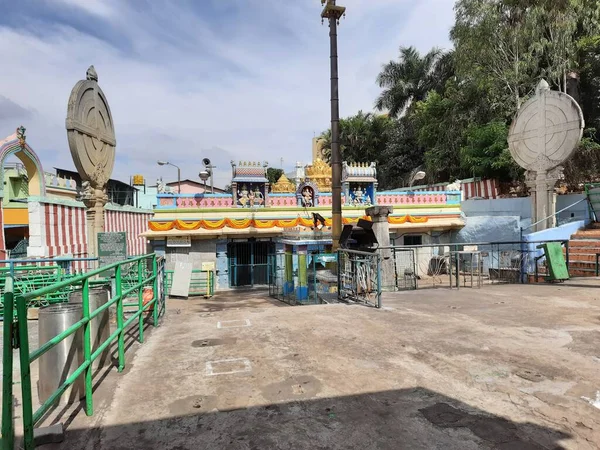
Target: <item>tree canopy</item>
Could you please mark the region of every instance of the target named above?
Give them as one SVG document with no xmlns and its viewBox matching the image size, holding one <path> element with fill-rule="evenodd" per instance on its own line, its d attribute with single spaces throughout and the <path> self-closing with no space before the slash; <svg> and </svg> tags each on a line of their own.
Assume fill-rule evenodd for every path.
<svg viewBox="0 0 600 450">
<path fill-rule="evenodd" d="M 600 116 L 600 3 L 596 0 L 458 0 L 455 5 L 455 22 L 450 34 L 454 48 L 446 52 L 435 47 L 423 55 L 414 47 L 400 47 L 398 59 L 384 63 L 376 81 L 381 90 L 374 107 L 382 114 L 360 112 L 340 121 L 340 142 L 343 159 L 354 162 L 377 162 L 381 188 L 387 189 L 404 186 L 411 171 L 422 167 L 431 183 L 469 177 L 497 178 L 501 181 L 516 182 L 523 179 L 523 172 L 510 157 L 507 141 L 508 129 L 517 111 L 533 92 L 540 79 L 545 78 L 553 88 L 570 94 L 580 103 L 586 120 L 585 138 L 574 156 L 565 165 L 566 183 L 573 188 L 586 181 L 600 181 Z M 327 155 L 331 137 L 328 129 L 323 134 Z"/>
</svg>

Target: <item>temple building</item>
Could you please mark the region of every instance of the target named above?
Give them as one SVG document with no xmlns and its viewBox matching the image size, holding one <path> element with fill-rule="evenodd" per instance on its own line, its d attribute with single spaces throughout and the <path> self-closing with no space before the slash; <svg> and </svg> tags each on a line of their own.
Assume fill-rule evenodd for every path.
<svg viewBox="0 0 600 450">
<path fill-rule="evenodd" d="M 306 282 L 306 272 L 302 266 L 311 262 L 311 255 L 331 253 L 331 234 L 332 182 L 331 167 L 324 160 L 323 152 L 313 141 L 313 162 L 305 166 L 298 164 L 295 176 L 283 175 L 271 186 L 267 178 L 267 164 L 263 162 L 247 161 L 232 162 L 231 192 L 208 194 L 158 194 L 154 216 L 149 222 L 147 231 L 142 235 L 149 240 L 152 250 L 166 256 L 168 268 L 172 268 L 177 261 L 189 261 L 196 270 L 215 264 L 217 289 L 247 286 L 269 285 L 274 261 L 282 261 L 290 255 L 296 255 L 293 265 L 286 263 L 286 280 L 291 277 L 292 271 Z M 411 244 L 437 243 L 440 237 L 463 227 L 460 204 L 460 192 L 452 191 L 422 192 L 378 192 L 377 187 L 377 171 L 375 163 L 353 163 L 343 162 L 342 184 L 343 224 L 355 224 L 360 219 L 367 219 L 365 209 L 370 206 L 380 205 L 393 207 L 393 212 L 388 218 L 391 240 L 401 246 L 408 236 Z M 316 218 L 315 213 L 324 219 L 324 224 Z"/>
</svg>

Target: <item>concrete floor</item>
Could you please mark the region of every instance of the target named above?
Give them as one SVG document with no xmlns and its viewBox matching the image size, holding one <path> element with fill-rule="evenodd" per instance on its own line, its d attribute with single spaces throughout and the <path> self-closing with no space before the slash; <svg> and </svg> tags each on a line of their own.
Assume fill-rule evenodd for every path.
<svg viewBox="0 0 600 450">
<path fill-rule="evenodd" d="M 600 281 L 590 280 L 562 285 L 510 285 L 460 290 L 436 289 L 384 295 L 382 311 L 360 306 L 335 305 L 288 307 L 267 298 L 265 292 L 229 292 L 208 300 L 168 301 L 168 312 L 160 328 L 149 328 L 146 343 L 131 347 L 125 374 L 110 369 L 94 395 L 96 414 L 92 417 L 70 411 L 47 420 L 67 422 L 66 441 L 44 447 L 50 449 L 130 450 L 241 449 L 585 449 L 600 448 L 600 410 L 591 404 L 600 390 Z"/>
</svg>

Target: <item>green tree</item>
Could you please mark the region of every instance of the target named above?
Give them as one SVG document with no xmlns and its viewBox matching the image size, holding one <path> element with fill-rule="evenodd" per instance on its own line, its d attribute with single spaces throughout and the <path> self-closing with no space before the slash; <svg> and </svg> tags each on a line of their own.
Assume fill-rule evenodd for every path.
<svg viewBox="0 0 600 450">
<path fill-rule="evenodd" d="M 493 121 L 484 125 L 472 126 L 465 132 L 466 144 L 460 149 L 461 155 L 461 163 L 466 173 L 470 172 L 473 176 L 485 178 L 494 178 L 503 181 L 508 181 L 520 178 L 523 171 L 514 161 L 509 151 L 507 142 L 508 132 L 508 128 L 505 122 L 497 121 Z"/>
<path fill-rule="evenodd" d="M 375 104 L 376 108 L 380 110 L 388 110 L 390 116 L 397 117 L 404 112 L 411 103 L 423 100 L 429 91 L 443 88 L 446 79 L 440 77 L 449 75 L 453 70 L 448 66 L 449 58 L 443 58 L 442 50 L 435 48 L 423 56 L 413 47 L 400 47 L 400 56 L 399 61 L 391 61 L 383 66 L 382 70 L 377 78 L 378 85 L 383 89 Z"/>
<path fill-rule="evenodd" d="M 542 35 L 543 31 L 530 14 L 533 0 L 458 0 L 455 7 L 456 20 L 450 34 L 455 46 L 457 73 L 464 79 L 474 79 L 476 83 L 491 88 L 490 101 L 508 106 L 505 113 L 508 117 L 513 114 L 515 109 L 519 109 L 525 96 L 532 92 L 539 69 L 540 57 L 543 50 Z"/>
<path fill-rule="evenodd" d="M 457 177 L 468 176 L 473 176 L 461 162 L 460 148 L 466 144 L 466 133 L 470 126 L 484 124 L 496 118 L 499 113 L 488 102 L 485 95 L 485 89 L 476 85 L 470 80 L 458 80 L 452 79 L 447 82 L 443 94 L 431 91 L 425 100 L 417 103 L 412 114 L 418 145 L 423 149 L 425 168 L 429 182 L 451 181 Z"/>
<path fill-rule="evenodd" d="M 378 162 L 381 154 L 387 142 L 387 133 L 392 121 L 386 115 L 377 115 L 360 111 L 357 115 L 340 120 L 340 147 L 342 159 L 349 162 Z M 326 159 L 329 161 L 331 157 L 331 131 L 327 130 L 319 136 L 324 140 L 324 145 L 323 149 Z"/>
<path fill-rule="evenodd" d="M 424 160 L 424 149 L 418 143 L 415 134 L 415 127 L 411 117 L 405 116 L 393 122 L 388 131 L 388 140 L 379 160 L 378 167 L 378 173 L 379 189 L 384 190 L 398 188 L 407 185 L 408 181 L 408 177 L 412 170 L 422 165 Z"/>
<path fill-rule="evenodd" d="M 460 155 L 459 150 L 462 143 L 463 125 L 456 122 L 461 120 L 460 116 L 455 113 L 456 103 L 451 99 L 432 91 L 425 100 L 416 104 L 414 111 L 414 119 L 417 141 L 420 146 L 425 149 L 424 154 L 425 169 L 428 181 L 432 182 L 443 181 L 448 181 L 453 178 L 460 177 L 461 173 Z"/>
<path fill-rule="evenodd" d="M 585 130 L 584 136 L 573 156 L 563 163 L 564 171 L 564 180 L 569 190 L 574 191 L 580 191 L 586 182 L 600 182 L 600 147 L 595 129 L 589 128 Z"/>
<path fill-rule="evenodd" d="M 273 168 L 269 167 L 267 170 L 267 178 L 272 186 L 281 176 L 285 172 L 281 169 Z"/>
<path fill-rule="evenodd" d="M 585 118 L 586 126 L 600 131 L 600 35 L 590 37 L 580 40 L 580 47 L 579 55 L 580 67 L 580 79 L 579 92 L 580 102 Z M 595 137 L 596 142 L 600 142 L 596 133 L 592 133 Z"/>
</svg>

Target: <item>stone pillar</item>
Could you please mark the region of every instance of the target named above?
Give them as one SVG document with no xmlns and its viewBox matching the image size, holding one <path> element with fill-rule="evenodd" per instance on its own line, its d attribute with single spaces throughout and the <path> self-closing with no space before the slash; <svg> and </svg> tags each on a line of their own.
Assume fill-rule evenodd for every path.
<svg viewBox="0 0 600 450">
<path fill-rule="evenodd" d="M 281 287 L 283 290 L 285 279 L 286 270 L 285 249 L 285 245 L 280 243 L 276 243 L 276 252 L 275 259 L 272 263 L 275 269 L 275 283 L 277 287 Z"/>
<path fill-rule="evenodd" d="M 296 300 L 304 300 L 308 299 L 308 288 L 307 265 L 307 246 L 303 245 L 298 247 L 297 251 L 298 257 L 298 285 L 296 289 Z"/>
<path fill-rule="evenodd" d="M 86 210 L 87 224 L 88 246 L 88 256 L 98 256 L 97 245 L 98 233 L 104 232 L 104 207 L 107 202 L 107 196 L 104 189 L 95 189 L 92 198 L 84 199 L 84 203 L 88 209 Z"/>
<path fill-rule="evenodd" d="M 266 183 L 264 187 L 264 202 L 263 206 L 265 207 L 269 207 L 270 205 L 269 195 L 270 187 L 270 183 Z"/>
<path fill-rule="evenodd" d="M 365 210 L 366 214 L 372 219 L 373 225 L 372 229 L 377 239 L 380 248 L 390 246 L 389 227 L 388 217 L 393 211 L 393 206 L 372 206 Z M 388 290 L 395 288 L 395 279 L 394 264 L 390 248 L 377 251 L 382 257 L 380 267 L 382 288 Z"/>
<path fill-rule="evenodd" d="M 284 287 L 283 291 L 284 295 L 288 295 L 294 292 L 293 261 L 293 246 L 286 244 L 285 247 L 285 278 Z"/>
<path fill-rule="evenodd" d="M 218 240 L 216 244 L 216 268 L 217 272 L 216 287 L 218 289 L 229 288 L 229 272 L 227 250 L 227 240 Z"/>
<path fill-rule="evenodd" d="M 237 182 L 232 182 L 231 186 L 232 190 L 232 195 L 233 205 L 234 207 L 237 206 L 237 202 L 238 198 L 237 193 L 238 191 Z"/>
<path fill-rule="evenodd" d="M 531 231 L 540 231 L 555 226 L 555 216 L 553 216 L 555 211 L 556 197 L 554 190 L 555 186 L 561 175 L 563 168 L 560 166 L 548 171 L 526 171 L 526 183 L 530 190 L 530 194 L 532 203 L 532 212 L 531 216 L 532 224 L 536 224 Z"/>
</svg>

